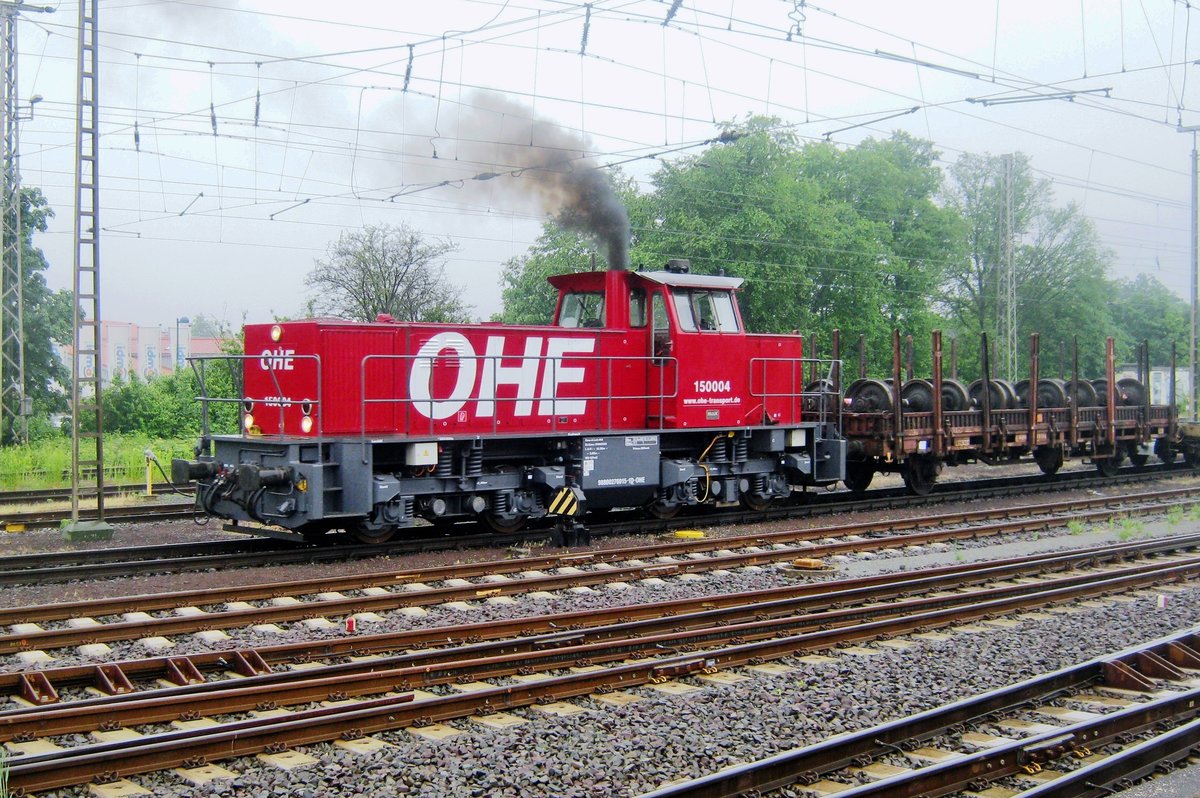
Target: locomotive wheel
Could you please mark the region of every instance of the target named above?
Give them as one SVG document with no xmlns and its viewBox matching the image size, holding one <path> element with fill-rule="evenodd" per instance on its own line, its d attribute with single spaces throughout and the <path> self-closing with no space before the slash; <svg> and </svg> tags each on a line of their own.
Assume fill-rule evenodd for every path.
<svg viewBox="0 0 1200 798">
<path fill-rule="evenodd" d="M 902 477 L 906 486 L 911 493 L 922 496 L 928 495 L 932 489 L 940 470 L 937 460 L 931 457 L 919 456 L 913 456 L 906 460 L 902 469 Z"/>
<path fill-rule="evenodd" d="M 765 497 L 749 493 L 742 493 L 739 498 L 743 507 L 756 512 L 761 512 L 767 510 L 771 505 L 774 498 L 769 496 Z"/>
<path fill-rule="evenodd" d="M 682 504 L 666 504 L 656 500 L 647 505 L 645 509 L 650 516 L 659 520 L 668 520 L 672 519 L 678 515 L 682 508 Z"/>
<path fill-rule="evenodd" d="M 510 516 L 503 516 L 487 513 L 479 516 L 481 521 L 490 529 L 494 532 L 500 534 L 512 534 L 521 530 L 528 523 L 529 517 L 524 515 Z"/>
<path fill-rule="evenodd" d="M 866 491 L 870 485 L 875 472 L 873 465 L 866 461 L 847 460 L 844 484 L 853 493 L 860 494 Z"/>
<path fill-rule="evenodd" d="M 1037 448 L 1034 453 L 1035 460 L 1043 474 L 1049 476 L 1053 475 L 1060 469 L 1064 462 L 1064 458 L 1062 448 L 1057 446 L 1043 446 Z"/>
<path fill-rule="evenodd" d="M 381 544 L 390 541 L 397 532 L 397 527 L 390 525 L 385 525 L 377 527 L 372 527 L 362 523 L 358 523 L 346 530 L 352 539 L 362 544 L 371 545 Z"/>
</svg>

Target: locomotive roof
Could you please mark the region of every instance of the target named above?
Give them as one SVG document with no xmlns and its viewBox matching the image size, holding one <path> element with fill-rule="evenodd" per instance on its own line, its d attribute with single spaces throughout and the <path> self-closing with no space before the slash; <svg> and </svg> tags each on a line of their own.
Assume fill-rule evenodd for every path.
<svg viewBox="0 0 1200 798">
<path fill-rule="evenodd" d="M 744 283 L 743 278 L 660 271 L 637 271 L 630 274 L 657 284 L 675 287 L 720 289 L 724 290 L 737 289 Z M 576 284 L 586 285 L 594 282 L 596 289 L 603 285 L 603 271 L 599 272 L 582 272 L 549 276 L 548 281 L 557 288 L 561 288 Z"/>
<path fill-rule="evenodd" d="M 743 278 L 735 277 L 706 275 L 660 271 L 654 272 L 637 272 L 636 275 L 655 283 L 675 287 L 707 288 L 716 289 L 738 289 L 744 282 Z"/>
</svg>

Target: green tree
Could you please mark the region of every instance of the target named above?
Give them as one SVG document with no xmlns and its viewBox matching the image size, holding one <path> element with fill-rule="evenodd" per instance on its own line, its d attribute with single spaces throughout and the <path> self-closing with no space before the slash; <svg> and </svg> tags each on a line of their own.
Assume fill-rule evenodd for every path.
<svg viewBox="0 0 1200 798">
<path fill-rule="evenodd" d="M 20 198 L 22 207 L 20 241 L 22 252 L 23 331 L 25 376 L 25 395 L 33 401 L 33 420 L 48 418 L 49 414 L 63 412 L 67 405 L 66 386 L 70 386 L 70 370 L 58 356 L 57 347 L 71 344 L 72 337 L 72 296 L 70 291 L 53 291 L 48 287 L 44 273 L 49 266 L 41 249 L 33 245 L 33 232 L 46 232 L 48 219 L 54 215 L 38 188 L 24 188 Z M 31 435 L 48 434 L 52 431 L 47 424 L 31 425 Z M 4 443 L 11 442 L 13 430 L 4 429 Z"/>
<path fill-rule="evenodd" d="M 229 324 L 225 321 L 203 313 L 198 313 L 190 316 L 190 332 L 193 337 L 202 338 L 228 338 L 232 335 Z"/>
<path fill-rule="evenodd" d="M 593 245 L 591 241 L 572 231 L 564 229 L 553 222 L 544 224 L 542 233 L 527 254 L 510 259 L 504 264 L 501 276 L 502 312 L 493 320 L 515 324 L 547 324 L 551 322 L 558 292 L 546 281 L 552 275 L 588 270 L 592 264 Z"/>
<path fill-rule="evenodd" d="M 1108 297 L 1108 309 L 1114 321 L 1117 335 L 1117 356 L 1119 360 L 1130 361 L 1134 359 L 1135 347 L 1144 340 L 1149 342 L 1151 363 L 1155 365 L 1169 365 L 1172 343 L 1177 344 L 1177 359 L 1186 368 L 1187 344 L 1189 339 L 1190 309 L 1187 301 L 1178 296 L 1151 275 L 1141 274 L 1132 280 L 1118 280 L 1112 283 Z"/>
<path fill-rule="evenodd" d="M 1018 372 L 1023 373 L 1028 361 L 1028 334 L 1039 332 L 1042 353 L 1054 353 L 1078 335 L 1081 370 L 1094 375 L 1104 360 L 1104 337 L 1113 326 L 1108 312 L 1105 270 L 1110 253 L 1103 249 L 1091 225 L 1074 204 L 1055 208 L 1050 182 L 1034 178 L 1028 157 L 1019 153 L 1009 159 L 1004 156 L 965 154 L 951 167 L 946 196 L 947 206 L 959 214 L 967 226 L 964 252 L 944 269 L 943 300 L 956 329 L 952 330 L 965 342 L 959 362 L 966 362 L 968 372 L 978 366 L 978 334 L 985 331 L 994 343 L 1000 328 L 1000 312 L 1004 308 L 1008 246 L 1011 250 L 1015 286 Z M 1007 219 L 1011 219 L 1011 241 L 1006 240 Z M 997 362 L 992 369 L 995 376 L 1003 375 Z"/>
<path fill-rule="evenodd" d="M 462 301 L 462 290 L 445 279 L 443 256 L 457 248 L 449 241 L 427 241 L 422 234 L 403 224 L 398 226 L 374 225 L 344 232 L 329 246 L 327 258 L 318 261 L 304 281 L 314 291 L 307 306 L 311 315 L 327 315 L 361 321 L 374 321 L 379 314 L 388 314 L 400 321 L 468 321 L 470 308 Z"/>
<path fill-rule="evenodd" d="M 758 331 L 798 330 L 817 341 L 826 355 L 832 330 L 841 329 L 847 343 L 859 334 L 867 335 L 869 352 L 890 352 L 890 333 L 894 326 L 925 340 L 938 319 L 931 301 L 949 252 L 957 247 L 963 233 L 955 215 L 934 203 L 941 177 L 932 145 L 902 134 L 843 151 L 828 142 L 802 146 L 773 119 L 752 118 L 723 144 L 663 167 L 655 177 L 655 192 L 630 209 L 635 224 L 635 253 L 654 263 L 670 257 L 689 257 L 698 272 L 722 270 L 746 279 L 740 302 L 748 328 Z M 890 356 L 875 362 L 876 371 L 890 367 Z"/>
</svg>

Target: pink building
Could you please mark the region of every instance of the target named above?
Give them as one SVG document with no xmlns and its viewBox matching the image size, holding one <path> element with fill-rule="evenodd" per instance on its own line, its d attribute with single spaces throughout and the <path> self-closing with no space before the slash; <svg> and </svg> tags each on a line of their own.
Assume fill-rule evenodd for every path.
<svg viewBox="0 0 1200 798">
<path fill-rule="evenodd" d="M 149 327 L 121 321 L 101 321 L 101 385 L 108 385 L 115 379 L 128 380 L 133 374 L 143 380 L 172 373 L 178 368 L 186 368 L 186 358 L 195 355 L 218 354 L 223 338 L 192 337 L 190 324 L 181 319 L 178 324 Z M 91 356 L 84 356 L 80 366 L 85 375 L 93 375 L 95 365 Z M 65 347 L 61 358 L 69 365 L 71 348 Z"/>
</svg>

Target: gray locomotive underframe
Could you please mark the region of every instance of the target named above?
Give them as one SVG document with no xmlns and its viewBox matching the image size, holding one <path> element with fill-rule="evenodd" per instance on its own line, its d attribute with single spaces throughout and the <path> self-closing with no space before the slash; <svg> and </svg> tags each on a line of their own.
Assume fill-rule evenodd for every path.
<svg viewBox="0 0 1200 798">
<path fill-rule="evenodd" d="M 844 478 L 846 443 L 833 423 L 813 422 L 784 427 L 764 427 L 729 430 L 647 430 L 599 434 L 557 434 L 520 437 L 463 437 L 439 439 L 438 463 L 421 470 L 406 465 L 405 454 L 413 438 L 260 438 L 213 436 L 213 457 L 201 457 L 215 469 L 234 465 L 234 474 L 222 480 L 201 482 L 202 504 L 211 513 L 299 530 L 356 523 L 368 528 L 407 527 L 418 517 L 451 519 L 485 514 L 500 520 L 544 516 L 548 498 L 567 483 L 581 488 L 587 509 L 638 506 L 655 503 L 668 508 L 707 501 L 732 502 L 744 497 L 761 503 L 788 495 L 793 487 L 831 484 Z"/>
</svg>

